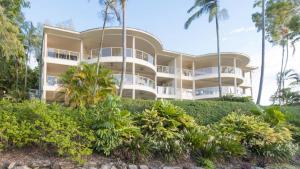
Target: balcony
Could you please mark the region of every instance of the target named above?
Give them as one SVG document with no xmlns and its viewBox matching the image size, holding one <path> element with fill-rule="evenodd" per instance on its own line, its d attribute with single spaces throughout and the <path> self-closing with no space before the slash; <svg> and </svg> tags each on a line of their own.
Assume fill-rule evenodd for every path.
<svg viewBox="0 0 300 169">
<path fill-rule="evenodd" d="M 206 67 L 208 68 L 204 68 L 196 69 L 195 72 L 195 76 L 199 76 L 216 75 L 217 77 L 218 73 L 218 67 Z M 230 74 L 234 75 L 236 71 L 236 75 L 242 77 L 242 70 L 240 68 L 236 68 L 234 71 L 234 67 L 228 66 L 222 66 L 221 69 L 221 73 L 226 74 Z"/>
<path fill-rule="evenodd" d="M 102 48 L 101 53 L 101 57 L 105 58 L 106 57 L 121 57 L 123 56 L 123 52 L 122 48 L 118 47 L 111 47 L 109 48 Z M 135 49 L 135 58 L 146 61 L 147 62 L 153 65 L 155 65 L 154 61 L 154 57 L 151 55 L 143 51 Z M 90 54 L 91 55 L 86 58 L 89 60 L 98 58 L 100 49 L 92 49 Z M 126 51 L 126 57 L 132 58 L 133 56 L 133 49 L 131 48 L 127 48 Z"/>
<path fill-rule="evenodd" d="M 174 74 L 175 72 L 173 67 L 165 66 L 161 65 L 157 65 L 157 72 L 162 73 L 170 74 Z"/>
<path fill-rule="evenodd" d="M 66 50 L 57 49 L 53 48 L 48 48 L 48 55 L 49 61 L 58 64 L 62 64 L 73 65 L 78 63 L 79 57 L 80 56 L 79 52 L 70 51 Z"/>
<path fill-rule="evenodd" d="M 144 87 L 148 87 L 152 89 L 155 89 L 155 81 L 149 78 L 137 75 L 133 76 L 133 75 L 126 74 L 125 76 L 124 83 L 126 85 L 133 85 L 133 84 L 136 85 Z M 115 82 L 115 83 L 119 85 L 120 83 L 121 78 L 121 74 L 114 74 Z M 134 84 L 133 79 L 135 80 L 135 84 Z"/>
<path fill-rule="evenodd" d="M 188 77 L 193 77 L 193 70 L 187 69 L 183 69 L 182 71 L 182 75 Z"/>
<path fill-rule="evenodd" d="M 51 91 L 56 91 L 61 87 L 61 83 L 58 76 L 53 76 L 49 75 L 48 74 L 46 83 L 45 88 L 44 90 Z"/>
<path fill-rule="evenodd" d="M 195 90 L 195 94 L 196 98 L 212 98 L 219 97 L 219 88 L 217 87 L 208 87 L 206 88 L 199 88 Z M 242 89 L 238 87 L 236 89 L 237 91 L 235 92 L 235 87 L 231 86 L 223 86 L 222 89 L 222 95 L 230 95 L 239 96 L 243 96 L 244 94 Z"/>
<path fill-rule="evenodd" d="M 182 95 L 183 99 L 187 99 L 192 100 L 194 98 L 194 94 L 193 89 L 184 89 L 183 87 L 182 91 Z"/>
<path fill-rule="evenodd" d="M 175 88 L 171 86 L 158 86 L 157 88 L 157 92 L 160 98 L 175 98 Z"/>
</svg>

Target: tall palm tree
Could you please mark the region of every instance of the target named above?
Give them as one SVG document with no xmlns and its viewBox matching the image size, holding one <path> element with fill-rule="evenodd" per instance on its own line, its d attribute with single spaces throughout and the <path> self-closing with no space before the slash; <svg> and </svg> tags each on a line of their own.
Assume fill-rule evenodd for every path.
<svg viewBox="0 0 300 169">
<path fill-rule="evenodd" d="M 116 2 L 116 0 L 99 0 L 100 5 L 104 5 L 105 6 L 103 11 L 103 17 L 102 32 L 100 38 L 100 46 L 98 55 L 97 60 L 97 65 L 96 72 L 97 76 L 99 73 L 100 63 L 100 59 L 102 55 L 102 50 L 105 33 L 105 30 L 107 22 L 109 22 L 111 18 L 109 17 L 116 17 L 117 20 L 120 21 L 120 18 L 119 13 L 117 9 Z M 96 78 L 95 84 L 94 95 L 96 94 L 97 86 L 97 80 Z"/>
<path fill-rule="evenodd" d="M 262 0 L 262 55 L 261 60 L 262 58 L 261 67 L 261 73 L 260 77 L 259 90 L 257 99 L 256 104 L 260 104 L 261 99 L 262 91 L 264 76 L 265 57 L 265 0 Z"/>
<path fill-rule="evenodd" d="M 128 1 L 124 0 L 119 0 L 121 5 L 122 11 L 122 41 L 123 47 L 122 51 L 123 55 L 122 66 L 122 73 L 120 81 L 119 92 L 119 96 L 123 97 L 122 96 L 123 92 L 123 88 L 126 71 L 126 46 L 127 42 L 126 35 L 127 37 L 126 32 L 126 2 Z"/>
<path fill-rule="evenodd" d="M 198 18 L 204 14 L 208 14 L 209 16 L 209 22 L 213 21 L 215 18 L 216 30 L 217 41 L 218 67 L 218 79 L 219 93 L 219 97 L 222 97 L 222 88 L 221 69 L 221 59 L 220 46 L 219 27 L 219 21 L 220 17 L 226 18 L 228 17 L 227 10 L 225 9 L 220 10 L 220 4 L 219 0 L 195 0 L 195 2 L 193 6 L 188 10 L 188 13 L 190 13 L 195 10 L 198 9 L 192 15 L 186 22 L 185 25 L 185 29 L 188 29 L 190 25 L 194 20 Z"/>
</svg>

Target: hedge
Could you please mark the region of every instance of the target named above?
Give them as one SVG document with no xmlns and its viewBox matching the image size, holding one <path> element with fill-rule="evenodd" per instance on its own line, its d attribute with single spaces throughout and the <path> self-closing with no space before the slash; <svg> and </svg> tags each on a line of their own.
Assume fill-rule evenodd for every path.
<svg viewBox="0 0 300 169">
<path fill-rule="evenodd" d="M 178 106 L 184 109 L 186 112 L 194 117 L 198 123 L 203 124 L 208 124 L 213 123 L 218 121 L 223 117 L 232 112 L 237 112 L 245 114 L 250 114 L 252 110 L 254 110 L 258 109 L 256 105 L 252 102 L 243 102 L 221 101 L 210 101 L 204 100 L 202 101 L 171 101 L 174 105 Z M 141 113 L 144 109 L 148 109 L 156 102 L 153 100 L 138 100 L 124 99 L 122 100 L 123 108 L 133 113 Z"/>
</svg>

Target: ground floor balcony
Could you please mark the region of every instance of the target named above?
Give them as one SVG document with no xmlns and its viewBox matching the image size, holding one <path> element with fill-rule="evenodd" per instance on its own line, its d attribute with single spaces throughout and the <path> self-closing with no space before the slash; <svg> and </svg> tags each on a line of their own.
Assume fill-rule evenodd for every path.
<svg viewBox="0 0 300 169">
<path fill-rule="evenodd" d="M 176 97 L 175 87 L 169 86 L 157 86 L 157 97 L 160 98 L 171 99 L 175 99 Z"/>
</svg>

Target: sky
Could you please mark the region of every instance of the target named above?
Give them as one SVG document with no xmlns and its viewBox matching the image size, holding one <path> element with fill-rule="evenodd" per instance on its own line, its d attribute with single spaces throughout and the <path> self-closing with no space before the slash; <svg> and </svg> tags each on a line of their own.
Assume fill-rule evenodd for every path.
<svg viewBox="0 0 300 169">
<path fill-rule="evenodd" d="M 216 52 L 216 41 L 215 22 L 209 23 L 207 14 L 193 22 L 188 30 L 184 30 L 184 24 L 188 17 L 187 11 L 193 4 L 194 0 L 128 0 L 127 7 L 127 26 L 144 30 L 156 36 L 162 42 L 164 49 L 191 54 L 197 55 Z M 253 9 L 254 0 L 244 0 L 240 1 L 232 0 L 221 1 L 221 7 L 227 9 L 229 15 L 228 19 L 220 21 L 221 52 L 240 52 L 249 55 L 251 61 L 250 65 L 260 67 L 261 63 L 261 33 L 257 31 L 251 19 L 251 14 L 261 9 Z M 76 31 L 82 31 L 93 28 L 101 27 L 103 21 L 99 14 L 102 8 L 98 3 L 98 0 L 30 0 L 32 6 L 28 9 L 24 9 L 26 19 L 31 21 L 36 24 L 43 23 L 57 24 L 71 19 Z M 269 98 L 276 91 L 276 73 L 280 71 L 281 55 L 281 48 L 267 43 L 266 50 L 266 60 L 264 86 L 261 104 L 265 105 L 270 104 Z M 300 73 L 300 52 L 296 51 L 295 55 L 290 57 L 288 69 L 293 69 Z M 256 69 L 253 75 L 253 88 L 254 100 L 256 100 L 258 89 L 260 74 L 260 69 Z M 118 22 L 112 22 L 110 26 L 118 26 Z"/>
</svg>

